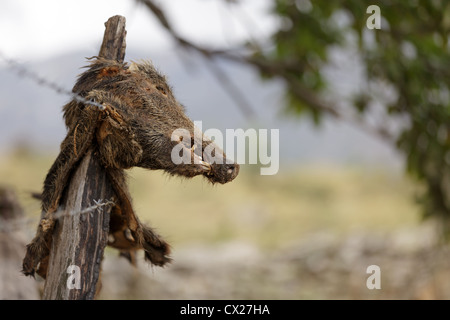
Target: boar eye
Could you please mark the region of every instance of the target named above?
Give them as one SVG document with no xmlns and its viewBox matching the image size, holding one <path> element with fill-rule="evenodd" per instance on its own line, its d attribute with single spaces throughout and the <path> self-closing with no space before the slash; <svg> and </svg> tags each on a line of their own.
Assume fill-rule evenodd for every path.
<svg viewBox="0 0 450 320">
<path fill-rule="evenodd" d="M 165 91 L 164 87 L 158 85 L 157 87 L 156 85 L 156 89 L 165 95 L 166 95 L 166 89 Z"/>
</svg>

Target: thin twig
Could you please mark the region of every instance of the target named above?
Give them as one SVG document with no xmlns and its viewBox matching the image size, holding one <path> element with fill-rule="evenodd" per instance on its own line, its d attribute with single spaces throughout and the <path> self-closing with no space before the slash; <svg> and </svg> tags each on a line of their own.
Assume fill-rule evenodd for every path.
<svg viewBox="0 0 450 320">
<path fill-rule="evenodd" d="M 218 81 L 222 83 L 226 91 L 235 102 L 247 119 L 254 118 L 256 114 L 250 106 L 244 95 L 234 83 L 229 78 L 224 71 L 211 61 L 212 57 L 220 52 L 205 49 L 192 43 L 177 33 L 169 22 L 163 10 L 151 0 L 137 0 L 145 5 L 155 16 L 163 27 L 168 31 L 172 38 L 176 40 L 178 44 L 187 49 L 191 49 L 199 53 L 209 60 L 208 66 Z"/>
<path fill-rule="evenodd" d="M 255 113 L 248 102 L 245 96 L 242 92 L 236 85 L 220 67 L 210 59 L 205 59 L 208 63 L 209 70 L 213 73 L 216 78 L 229 93 L 230 96 L 240 108 L 246 118 L 250 119 L 255 117 Z"/>
<path fill-rule="evenodd" d="M 311 107 L 333 117 L 344 121 L 356 126 L 360 129 L 391 143 L 395 143 L 396 139 L 389 131 L 383 128 L 375 128 L 367 124 L 366 121 L 358 117 L 347 116 L 341 111 L 327 102 L 319 98 L 317 94 L 311 90 L 301 85 L 292 75 L 302 73 L 298 65 L 277 61 L 270 61 L 247 55 L 236 54 L 236 51 L 218 49 L 212 50 L 195 44 L 177 33 L 169 22 L 163 10 L 151 0 L 137 0 L 145 5 L 154 14 L 161 24 L 168 32 L 182 47 L 196 51 L 209 60 L 214 57 L 218 57 L 241 64 L 253 66 L 261 72 L 280 79 L 284 80 L 296 98 L 306 103 Z M 218 74 L 216 77 L 223 83 L 224 80 Z M 227 88 L 230 93 L 234 90 L 228 86 Z M 241 111 L 245 109 L 239 104 Z"/>
</svg>

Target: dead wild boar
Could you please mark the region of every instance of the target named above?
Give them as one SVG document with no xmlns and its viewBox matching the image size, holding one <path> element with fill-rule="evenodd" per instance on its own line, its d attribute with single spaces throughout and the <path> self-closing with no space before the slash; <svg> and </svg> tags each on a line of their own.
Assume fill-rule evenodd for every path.
<svg viewBox="0 0 450 320">
<path fill-rule="evenodd" d="M 34 275 L 35 271 L 45 278 L 54 220 L 52 214 L 58 210 L 61 198 L 71 174 L 89 148 L 96 150 L 99 161 L 106 168 L 118 199 L 111 213 L 110 235 L 113 240 L 109 244 L 129 256 L 131 250 L 144 249 L 146 259 L 156 265 L 162 266 L 169 261 L 170 246 L 153 230 L 140 222 L 134 212 L 122 170 L 136 166 L 154 170 L 161 169 L 170 174 L 188 177 L 202 175 L 212 183 L 226 183 L 233 180 L 239 174 L 239 165 L 228 159 L 223 151 L 194 127 L 193 123 L 185 114 L 183 106 L 175 99 L 165 77 L 159 73 L 151 63 L 145 62 L 127 64 L 95 57 L 87 71 L 81 74 L 72 92 L 96 104 L 83 103 L 76 99 L 64 106 L 64 118 L 68 133 L 61 145 L 61 151 L 47 174 L 42 195 L 42 215 L 35 238 L 27 247 L 27 252 L 23 264 L 23 272 L 28 275 Z M 191 160 L 180 163 L 172 160 L 175 148 Z M 206 149 L 214 151 L 213 157 Z M 180 130 L 189 134 L 177 134 Z"/>
</svg>

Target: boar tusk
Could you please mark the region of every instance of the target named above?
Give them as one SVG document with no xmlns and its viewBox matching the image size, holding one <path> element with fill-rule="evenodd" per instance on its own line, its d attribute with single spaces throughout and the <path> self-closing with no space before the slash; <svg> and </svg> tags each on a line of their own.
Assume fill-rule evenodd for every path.
<svg viewBox="0 0 450 320">
<path fill-rule="evenodd" d="M 209 174 L 211 171 L 211 165 L 208 163 L 204 161 L 201 161 L 200 164 L 204 170 L 206 170 Z"/>
</svg>

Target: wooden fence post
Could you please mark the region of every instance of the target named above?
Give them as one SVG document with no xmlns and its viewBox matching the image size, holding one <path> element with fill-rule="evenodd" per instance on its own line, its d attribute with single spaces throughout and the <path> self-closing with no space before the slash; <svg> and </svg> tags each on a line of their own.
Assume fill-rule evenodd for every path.
<svg viewBox="0 0 450 320">
<path fill-rule="evenodd" d="M 49 258 L 47 276 L 44 288 L 43 299 L 60 299 L 69 300 L 94 299 L 97 291 L 104 249 L 107 244 L 111 206 L 106 206 L 88 213 L 79 213 L 84 209 L 93 205 L 95 200 L 108 201 L 114 197 L 114 191 L 107 174 L 96 157 L 95 150 L 91 148 L 83 158 L 69 181 L 59 209 L 66 213 L 56 222 Z M 105 24 L 105 31 L 102 45 L 98 56 L 123 62 L 125 54 L 125 39 L 126 35 L 125 24 L 125 18 L 121 16 L 113 16 Z"/>
</svg>

